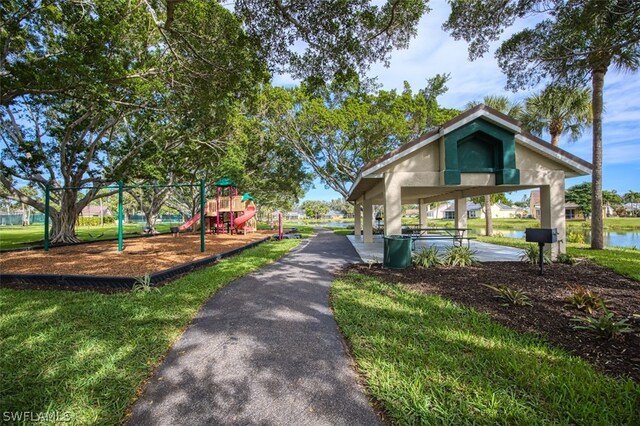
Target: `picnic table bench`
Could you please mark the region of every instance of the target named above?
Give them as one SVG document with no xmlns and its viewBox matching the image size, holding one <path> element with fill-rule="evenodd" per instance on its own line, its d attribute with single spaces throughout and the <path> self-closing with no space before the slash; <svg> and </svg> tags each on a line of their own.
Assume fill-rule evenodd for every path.
<svg viewBox="0 0 640 426">
<path fill-rule="evenodd" d="M 470 240 L 474 238 L 467 235 L 469 228 L 406 228 L 401 231 L 405 235 L 409 235 L 412 240 L 412 250 L 415 250 L 415 241 L 420 240 L 450 240 L 454 246 L 461 246 L 466 241 L 468 247 L 470 247 Z"/>
</svg>

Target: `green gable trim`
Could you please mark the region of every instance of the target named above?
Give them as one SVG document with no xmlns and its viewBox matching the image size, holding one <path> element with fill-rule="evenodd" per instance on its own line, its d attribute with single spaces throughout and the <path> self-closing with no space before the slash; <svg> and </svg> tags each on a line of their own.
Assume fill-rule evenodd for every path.
<svg viewBox="0 0 640 426">
<path fill-rule="evenodd" d="M 504 129 L 480 118 L 478 118 L 444 136 L 445 159 L 444 184 L 449 185 L 459 185 L 461 181 L 460 173 L 495 173 L 497 185 L 510 184 L 520 184 L 520 178 L 519 171 L 516 167 L 515 154 L 515 140 L 514 133 Z"/>
</svg>

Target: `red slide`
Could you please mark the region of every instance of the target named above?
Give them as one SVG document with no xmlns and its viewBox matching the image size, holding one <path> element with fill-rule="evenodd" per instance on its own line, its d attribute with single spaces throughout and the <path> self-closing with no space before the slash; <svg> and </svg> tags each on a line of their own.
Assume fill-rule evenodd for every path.
<svg viewBox="0 0 640 426">
<path fill-rule="evenodd" d="M 182 225 L 177 228 L 181 231 L 185 231 L 193 225 L 200 220 L 200 213 L 198 213 L 195 215 L 190 219 Z M 205 215 L 206 213 L 206 208 L 205 210 Z"/>
<path fill-rule="evenodd" d="M 234 226 L 238 229 L 244 229 L 246 222 L 255 216 L 256 211 L 255 206 L 249 206 L 244 214 L 238 217 L 234 220 Z"/>
</svg>

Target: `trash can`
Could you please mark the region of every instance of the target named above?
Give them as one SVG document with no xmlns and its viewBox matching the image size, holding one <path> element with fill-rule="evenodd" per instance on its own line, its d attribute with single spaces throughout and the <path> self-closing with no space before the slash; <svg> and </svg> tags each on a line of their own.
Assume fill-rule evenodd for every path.
<svg viewBox="0 0 640 426">
<path fill-rule="evenodd" d="M 412 261 L 411 244 L 411 237 L 406 235 L 392 235 L 388 236 L 384 236 L 384 256 L 383 261 L 384 267 L 395 269 L 403 269 L 411 266 Z"/>
</svg>

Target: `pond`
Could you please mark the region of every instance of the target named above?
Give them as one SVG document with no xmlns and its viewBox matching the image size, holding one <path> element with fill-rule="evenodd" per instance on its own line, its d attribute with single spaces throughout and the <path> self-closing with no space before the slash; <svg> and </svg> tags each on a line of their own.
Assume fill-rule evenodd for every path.
<svg viewBox="0 0 640 426">
<path fill-rule="evenodd" d="M 636 247 L 640 248 L 640 231 L 610 231 L 604 230 L 604 245 L 610 247 Z M 498 233 L 506 237 L 524 239 L 525 235 L 524 230 L 506 230 L 494 229 L 494 236 Z M 589 229 L 582 229 L 580 230 L 572 230 L 569 232 L 577 233 L 581 233 L 584 237 L 586 243 L 590 245 L 591 239 L 591 234 Z M 474 228 L 470 230 L 470 234 L 477 235 L 484 235 L 485 231 L 484 228 Z"/>
<path fill-rule="evenodd" d="M 306 223 L 300 222 L 293 222 L 287 221 L 284 226 L 308 226 L 315 227 L 313 226 L 322 227 L 329 227 L 350 228 L 354 228 L 354 222 L 310 222 Z"/>
</svg>

